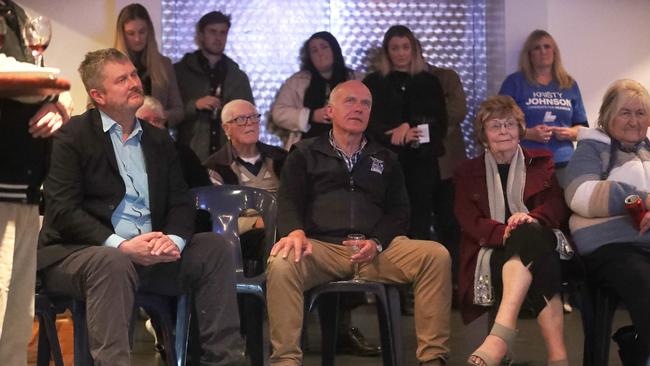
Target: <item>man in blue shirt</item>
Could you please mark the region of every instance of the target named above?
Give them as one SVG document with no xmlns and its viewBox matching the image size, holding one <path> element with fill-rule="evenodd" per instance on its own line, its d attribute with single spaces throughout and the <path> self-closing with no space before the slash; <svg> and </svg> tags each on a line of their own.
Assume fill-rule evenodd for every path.
<svg viewBox="0 0 650 366">
<path fill-rule="evenodd" d="M 55 139 L 53 144 L 50 171 L 45 183 L 46 211 L 39 244 L 38 267 L 43 273 L 45 289 L 49 292 L 85 300 L 86 305 L 90 351 L 96 365 L 130 365 L 129 328 L 136 290 L 175 296 L 191 290 L 194 296 L 201 346 L 201 365 L 233 365 L 242 363 L 242 341 L 240 336 L 232 260 L 227 245 L 213 233 L 193 234 L 194 210 L 192 197 L 185 184 L 176 152 L 167 133 L 136 119 L 135 114 L 143 102 L 142 86 L 135 68 L 125 55 L 113 48 L 88 53 L 79 68 L 82 80 L 96 108 L 72 118 Z"/>
</svg>

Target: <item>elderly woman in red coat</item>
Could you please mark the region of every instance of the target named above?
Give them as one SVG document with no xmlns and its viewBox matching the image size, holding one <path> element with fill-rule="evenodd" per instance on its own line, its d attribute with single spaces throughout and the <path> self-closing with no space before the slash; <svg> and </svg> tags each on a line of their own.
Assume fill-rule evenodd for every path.
<svg viewBox="0 0 650 366">
<path fill-rule="evenodd" d="M 495 325 L 480 347 L 470 356 L 468 363 L 474 365 L 498 365 L 511 348 L 516 334 L 517 317 L 521 309 L 528 309 L 536 315 L 547 347 L 549 364 L 566 364 L 567 357 L 563 336 L 563 314 L 560 296 L 561 275 L 558 248 L 568 249 L 563 236 L 557 229 L 569 217 L 561 189 L 554 174 L 552 156 L 547 152 L 522 149 L 519 143 L 525 131 L 524 115 L 510 96 L 496 96 L 488 99 L 481 104 L 475 123 L 476 138 L 485 148 L 484 154 L 461 165 L 456 174 L 455 213 L 462 229 L 459 288 L 463 321 L 467 323 L 477 318 L 490 306 L 497 306 Z"/>
</svg>

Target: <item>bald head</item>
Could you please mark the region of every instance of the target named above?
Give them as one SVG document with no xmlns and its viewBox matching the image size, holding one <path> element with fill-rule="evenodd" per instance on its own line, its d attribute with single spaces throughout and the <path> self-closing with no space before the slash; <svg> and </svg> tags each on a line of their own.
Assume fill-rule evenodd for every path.
<svg viewBox="0 0 650 366">
<path fill-rule="evenodd" d="M 370 96 L 370 91 L 362 81 L 356 80 L 349 80 L 344 82 L 340 83 L 331 91 L 329 100 L 330 102 L 336 98 L 342 91 L 352 89 L 364 90 Z"/>
<path fill-rule="evenodd" d="M 366 128 L 368 123 L 372 101 L 372 96 L 369 90 L 361 81 L 355 80 L 351 80 L 339 84 L 332 90 L 327 108 L 327 112 L 328 116 L 332 122 L 334 130 L 354 134 L 361 134 Z"/>
<path fill-rule="evenodd" d="M 221 113 L 221 121 L 226 122 L 230 121 L 239 116 L 252 114 L 257 113 L 257 109 L 253 104 L 246 100 L 241 99 L 237 99 L 229 102 L 225 105 Z"/>
</svg>

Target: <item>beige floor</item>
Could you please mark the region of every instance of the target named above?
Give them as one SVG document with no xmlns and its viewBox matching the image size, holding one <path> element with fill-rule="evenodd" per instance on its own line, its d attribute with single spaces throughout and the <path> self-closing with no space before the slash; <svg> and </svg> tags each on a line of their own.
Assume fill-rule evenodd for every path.
<svg viewBox="0 0 650 366">
<path fill-rule="evenodd" d="M 468 326 L 463 325 L 458 312 L 454 311 L 452 317 L 452 330 L 450 366 L 464 365 L 467 357 L 481 341 L 485 334 L 487 328 L 485 319 L 480 319 Z M 521 319 L 519 326 L 520 332 L 515 345 L 515 365 L 545 365 L 545 352 L 543 342 L 535 320 L 531 319 Z M 576 311 L 566 315 L 565 337 L 570 356 L 569 360 L 571 365 L 582 365 L 582 336 L 580 314 Z M 133 353 L 133 364 L 139 366 L 163 365 L 153 350 L 151 339 L 141 324 L 136 329 L 136 340 Z M 361 328 L 371 342 L 378 343 L 378 330 L 375 312 L 371 306 L 364 306 L 353 312 L 353 323 Z M 320 366 L 320 356 L 318 352 L 320 335 L 317 317 L 313 314 L 309 319 L 308 334 L 310 349 L 306 352 L 304 366 Z M 414 354 L 415 348 L 414 321 L 412 317 L 402 317 L 402 332 L 406 365 L 417 365 Z M 63 319 L 58 322 L 58 326 L 66 365 L 72 365 L 72 340 L 71 321 Z M 382 364 L 380 358 L 364 358 L 341 355 L 337 357 L 337 365 L 369 366 Z M 630 322 L 625 310 L 619 310 L 615 316 L 614 329 Z M 615 366 L 621 365 L 617 352 L 616 345 L 612 344 L 610 348 L 610 365 Z M 30 354 L 30 365 L 36 364 L 33 350 Z"/>
</svg>

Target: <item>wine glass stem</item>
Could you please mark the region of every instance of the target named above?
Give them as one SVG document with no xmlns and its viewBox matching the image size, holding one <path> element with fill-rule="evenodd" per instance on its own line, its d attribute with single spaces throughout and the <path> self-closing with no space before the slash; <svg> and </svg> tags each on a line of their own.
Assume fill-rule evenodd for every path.
<svg viewBox="0 0 650 366">
<path fill-rule="evenodd" d="M 43 61 L 43 57 L 42 53 L 40 53 L 35 56 L 35 65 L 41 67 L 43 66 L 42 59 Z"/>
<path fill-rule="evenodd" d="M 359 280 L 360 276 L 359 269 L 359 263 L 355 263 L 354 266 L 354 280 Z"/>
</svg>

